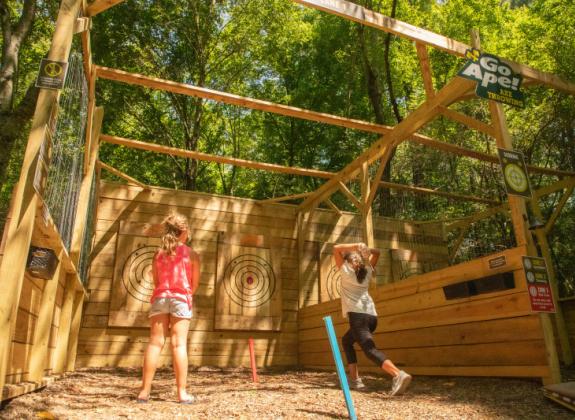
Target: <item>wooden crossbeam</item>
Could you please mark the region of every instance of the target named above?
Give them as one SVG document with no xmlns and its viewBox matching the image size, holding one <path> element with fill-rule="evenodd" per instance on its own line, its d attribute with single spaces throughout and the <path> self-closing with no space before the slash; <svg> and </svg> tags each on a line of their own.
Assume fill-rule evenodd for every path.
<svg viewBox="0 0 575 420">
<path fill-rule="evenodd" d="M 442 115 L 453 120 L 461 123 L 473 129 L 477 130 L 495 138 L 495 132 L 494 128 L 490 125 L 461 113 L 444 107 L 440 107 L 440 111 Z"/>
<path fill-rule="evenodd" d="M 89 4 L 86 10 L 86 14 L 91 17 L 96 15 L 114 6 L 124 2 L 124 0 L 95 0 Z"/>
<path fill-rule="evenodd" d="M 413 135 L 406 140 L 454 154 L 468 157 L 488 162 L 499 163 L 499 159 L 497 156 L 469 149 L 459 146 L 433 139 L 423 135 Z M 575 172 L 544 168 L 531 165 L 526 165 L 530 173 L 538 173 L 555 176 L 575 176 Z"/>
<path fill-rule="evenodd" d="M 435 195 L 464 201 L 468 201 L 491 205 L 497 205 L 501 204 L 499 201 L 490 199 L 477 197 L 468 195 L 464 195 L 439 191 L 427 188 L 404 185 L 382 181 L 378 184 L 382 187 L 399 190 L 403 190 L 412 192 L 418 194 L 431 195 Z"/>
<path fill-rule="evenodd" d="M 564 192 L 562 197 L 560 201 L 555 208 L 553 212 L 547 221 L 544 228 L 546 235 L 550 232 L 565 205 L 570 198 L 574 189 L 573 185 Z"/>
<path fill-rule="evenodd" d="M 457 77 L 451 81 L 432 98 L 425 102 L 395 127 L 392 131 L 376 142 L 368 149 L 352 162 L 345 167 L 333 178 L 328 181 L 316 190 L 316 194 L 310 196 L 300 205 L 300 209 L 304 210 L 313 205 L 314 203 L 323 201 L 331 195 L 334 189 L 338 188 L 338 183 L 347 180 L 357 174 L 364 162 L 369 164 L 385 155 L 389 156 L 389 150 L 391 150 L 438 115 L 438 106 L 448 106 L 456 100 L 461 93 L 465 91 L 474 83 L 468 80 Z M 387 160 L 380 163 L 387 164 Z"/>
<path fill-rule="evenodd" d="M 383 134 L 390 133 L 395 127 L 376 124 L 360 120 L 350 119 L 329 114 L 312 111 L 304 109 L 236 95 L 218 91 L 141 75 L 98 66 L 95 65 L 97 77 L 181 94 L 214 100 L 243 107 L 327 124 L 374 133 Z M 434 148 L 491 162 L 498 162 L 498 157 L 452 145 L 441 141 L 435 140 L 421 134 L 413 133 L 409 140 Z M 543 173 L 551 175 L 575 175 L 575 172 L 571 172 L 527 166 L 531 172 Z"/>
<path fill-rule="evenodd" d="M 356 196 L 351 192 L 343 182 L 339 181 L 338 183 L 338 187 L 341 192 L 347 197 L 358 210 L 361 210 L 363 207 L 362 203 L 358 200 Z"/>
<path fill-rule="evenodd" d="M 333 210 L 340 216 L 343 214 L 341 210 L 329 199 L 326 199 L 324 202 Z"/>
<path fill-rule="evenodd" d="M 160 90 L 217 101 L 246 108 L 269 112 L 281 115 L 319 122 L 347 128 L 357 129 L 368 132 L 381 133 L 385 130 L 382 126 L 364 121 L 351 119 L 313 111 L 286 105 L 277 104 L 272 102 L 250 98 L 210 89 L 166 80 L 99 66 L 96 66 L 97 77 Z"/>
<path fill-rule="evenodd" d="M 413 41 L 439 49 L 453 55 L 464 57 L 467 49 L 472 48 L 469 45 L 433 32 L 415 26 L 372 11 L 359 5 L 343 0 L 293 0 L 294 2 L 351 20 Z M 535 80 L 546 85 L 571 94 L 575 94 L 575 84 L 565 80 L 553 74 L 540 71 L 525 65 L 505 59 L 503 60 L 512 67 L 516 73 L 520 73 L 523 77 Z"/>
<path fill-rule="evenodd" d="M 133 148 L 188 158 L 238 166 L 287 174 L 317 177 L 322 178 L 331 178 L 334 173 L 317 170 L 294 167 L 289 167 L 273 164 L 257 162 L 241 159 L 215 155 L 175 148 L 152 143 L 126 139 L 121 137 L 106 135 L 101 135 L 100 140 L 105 142 Z"/>
<path fill-rule="evenodd" d="M 106 170 L 114 175 L 124 179 L 130 183 L 134 184 L 144 189 L 151 189 L 146 185 L 144 184 L 132 177 L 100 161 L 97 162 L 97 163 L 99 167 Z"/>
<path fill-rule="evenodd" d="M 275 203 L 303 198 L 304 198 L 308 196 L 313 193 L 311 192 L 307 192 L 305 193 L 296 194 L 279 197 L 275 197 L 270 199 L 261 200 L 260 203 L 264 204 Z"/>
</svg>

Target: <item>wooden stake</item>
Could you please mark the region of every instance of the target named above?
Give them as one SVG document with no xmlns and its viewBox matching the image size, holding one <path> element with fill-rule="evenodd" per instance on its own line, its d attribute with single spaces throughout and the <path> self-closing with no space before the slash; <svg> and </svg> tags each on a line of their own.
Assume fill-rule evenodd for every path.
<svg viewBox="0 0 575 420">
<path fill-rule="evenodd" d="M 85 296 L 84 292 L 80 291 L 75 294 L 72 313 L 69 338 L 68 339 L 68 346 L 66 366 L 66 371 L 73 371 L 75 367 L 75 363 L 77 351 L 78 340 L 81 323 L 83 305 Z"/>
</svg>

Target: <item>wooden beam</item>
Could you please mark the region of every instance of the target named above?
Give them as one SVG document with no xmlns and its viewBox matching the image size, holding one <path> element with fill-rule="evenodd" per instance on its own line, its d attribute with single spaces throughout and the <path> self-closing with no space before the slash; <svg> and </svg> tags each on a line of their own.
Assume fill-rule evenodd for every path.
<svg viewBox="0 0 575 420">
<path fill-rule="evenodd" d="M 366 205 L 371 206 L 375 198 L 378 188 L 380 185 L 380 181 L 386 166 L 386 159 L 380 159 L 380 162 L 377 171 L 370 187 L 370 191 L 368 196 L 363 204 Z"/>
<path fill-rule="evenodd" d="M 360 180 L 362 200 L 362 205 L 360 209 L 361 210 L 363 242 L 370 248 L 375 248 L 375 242 L 373 225 L 372 208 L 371 203 L 369 203 L 371 181 L 369 175 L 369 164 L 365 162 L 361 166 Z M 371 284 L 375 286 L 375 283 Z"/>
<path fill-rule="evenodd" d="M 325 203 L 340 216 L 344 213 L 328 198 L 329 199 L 324 200 Z"/>
<path fill-rule="evenodd" d="M 89 92 L 88 93 L 88 103 L 85 138 L 84 153 L 84 177 L 89 171 L 94 169 L 90 167 L 90 159 L 95 150 L 94 145 L 97 141 L 100 131 L 100 127 L 96 136 L 93 132 L 94 114 L 96 104 L 95 97 L 95 91 L 96 81 L 95 72 L 90 73 L 92 74 L 87 75 L 88 79 Z"/>
<path fill-rule="evenodd" d="M 54 357 L 54 373 L 63 373 L 66 369 L 66 361 L 68 353 L 68 346 L 72 317 L 74 298 L 76 294 L 76 277 L 72 274 L 67 274 L 66 279 L 66 284 L 64 292 L 64 299 L 61 307 L 57 342 Z"/>
<path fill-rule="evenodd" d="M 86 171 L 80 186 L 80 192 L 78 198 L 78 202 L 73 230 L 71 246 L 70 247 L 70 256 L 74 264 L 78 266 L 86 229 L 87 216 L 89 211 L 90 196 L 96 169 L 96 162 L 98 157 L 99 143 L 99 138 L 104 112 L 103 107 L 98 107 L 92 112 L 93 118 L 93 124 L 90 124 L 92 142 L 85 152 L 89 159 L 86 163 Z"/>
<path fill-rule="evenodd" d="M 394 127 L 376 124 L 364 121 L 341 117 L 261 100 L 254 99 L 194 86 L 141 75 L 103 67 L 95 66 L 99 78 L 118 81 L 186 95 L 199 97 L 248 108 L 327 124 L 379 134 L 387 134 L 393 131 Z M 498 162 L 498 157 L 451 145 L 413 132 L 409 140 L 442 150 L 465 155 L 483 160 Z M 575 175 L 575 172 L 558 171 L 554 170 L 529 166 L 529 171 L 557 175 Z M 462 116 L 467 122 L 470 117 Z"/>
<path fill-rule="evenodd" d="M 444 36 L 386 16 L 372 11 L 357 4 L 342 0 L 293 0 L 294 2 L 332 14 L 337 15 L 349 20 L 368 26 L 426 45 L 439 49 L 455 56 L 464 57 L 466 52 L 471 46 Z M 522 64 L 506 59 L 502 59 L 518 73 L 525 77 L 570 94 L 575 94 L 575 84 L 562 79 L 554 74 L 543 72 Z"/>
<path fill-rule="evenodd" d="M 458 122 L 478 131 L 485 133 L 491 137 L 495 138 L 495 131 L 493 127 L 488 124 L 466 115 L 450 109 L 441 106 L 440 110 L 442 115 L 453 120 Z"/>
<path fill-rule="evenodd" d="M 573 362 L 573 355 L 570 343 L 569 335 L 561 305 L 558 300 L 559 296 L 559 289 L 551 252 L 547 238 L 547 225 L 542 229 L 535 229 L 534 233 L 536 237 L 541 251 L 541 255 L 544 259 L 546 264 L 549 277 L 549 283 L 552 290 L 552 297 L 556 310 L 554 318 L 556 329 L 559 339 L 563 362 L 565 365 L 570 366 Z M 534 215 L 542 220 L 542 212 L 538 200 L 531 200 L 530 204 Z"/>
<path fill-rule="evenodd" d="M 357 198 L 347 187 L 343 182 L 339 181 L 338 183 L 338 187 L 341 192 L 348 198 L 357 209 L 361 211 L 362 207 L 363 209 L 363 204 Z"/>
<path fill-rule="evenodd" d="M 364 161 L 369 164 L 385 155 L 389 156 L 391 150 L 438 115 L 438 106 L 448 106 L 456 100 L 461 92 L 464 92 L 473 82 L 462 78 L 456 77 L 451 81 L 432 98 L 425 102 L 401 122 L 389 133 L 376 142 L 368 149 L 352 162 L 340 171 L 335 177 L 328 181 L 319 188 L 314 195 L 310 196 L 300 205 L 300 209 L 305 209 L 315 202 L 322 201 L 337 187 L 340 181 L 344 181 L 356 175 Z"/>
<path fill-rule="evenodd" d="M 307 193 L 303 193 L 285 196 L 280 197 L 276 197 L 269 199 L 261 200 L 260 203 L 264 204 L 275 203 L 292 200 L 298 199 L 306 197 L 312 193 L 313 192 L 305 192 Z"/>
<path fill-rule="evenodd" d="M 0 390 L 4 386 L 7 369 L 10 358 L 10 350 L 15 328 L 15 324 L 30 242 L 34 228 L 38 203 L 37 195 L 33 187 L 37 161 L 44 138 L 45 128 L 49 120 L 53 105 L 58 102 L 59 92 L 47 89 L 40 89 L 21 169 L 19 180 L 14 192 L 15 197 L 12 220 L 10 224 L 0 272 L 0 331 L 4 332 L 0 336 Z M 80 10 L 81 0 L 63 0 L 60 6 L 48 59 L 58 61 L 67 61 L 72 41 L 74 25 Z"/>
<path fill-rule="evenodd" d="M 317 170 L 292 167 L 288 167 L 280 165 L 250 161 L 236 158 L 232 158 L 175 148 L 147 142 L 142 142 L 109 135 L 101 135 L 100 139 L 105 142 L 143 150 L 146 150 L 166 154 L 205 161 L 208 161 L 267 171 L 288 174 L 317 177 L 322 178 L 331 178 L 333 173 Z"/>
<path fill-rule="evenodd" d="M 48 348 L 51 335 L 56 296 L 60 278 L 65 275 L 63 260 L 63 249 L 58 255 L 59 262 L 52 278 L 44 281 L 46 282 L 41 296 L 39 312 L 35 327 L 33 342 L 25 371 L 29 373 L 23 378 L 27 381 L 39 383 L 44 376 L 44 372 L 48 367 Z"/>
<path fill-rule="evenodd" d="M 142 183 L 134 178 L 102 162 L 98 160 L 97 165 L 101 168 L 111 173 L 116 176 L 128 181 L 128 183 L 134 184 L 146 190 L 150 189 L 147 185 Z"/>
<path fill-rule="evenodd" d="M 568 177 L 570 178 L 565 178 L 552 184 L 534 191 L 533 194 L 534 198 L 540 199 L 542 197 L 553 193 L 563 189 L 568 188 L 575 186 L 575 177 Z"/>
<path fill-rule="evenodd" d="M 426 94 L 428 99 L 435 96 L 435 90 L 433 85 L 432 74 L 429 61 L 429 58 L 426 45 L 416 41 L 416 49 L 418 57 L 420 62 L 420 66 L 422 73 L 422 77 Z"/>
<path fill-rule="evenodd" d="M 488 162 L 499 164 L 499 159 L 496 155 L 492 155 L 485 153 L 476 151 L 459 146 L 433 139 L 423 135 L 418 134 L 410 137 L 406 140 L 447 152 L 462 156 L 466 156 L 472 158 Z M 531 165 L 526 165 L 530 173 L 538 173 L 555 176 L 575 176 L 575 172 L 543 168 Z"/>
<path fill-rule="evenodd" d="M 74 370 L 77 351 L 79 333 L 81 325 L 82 312 L 85 295 L 83 291 L 81 292 L 76 292 L 74 299 L 70 329 L 70 334 L 68 340 L 68 347 L 66 365 L 66 371 L 72 371 Z"/>
<path fill-rule="evenodd" d="M 412 192 L 417 194 L 434 195 L 440 196 L 457 200 L 474 202 L 491 205 L 497 205 L 501 204 L 499 201 L 490 199 L 473 196 L 450 193 L 431 189 L 427 188 L 405 185 L 380 181 L 379 184 L 382 187 L 399 190 L 403 190 Z"/>
<path fill-rule="evenodd" d="M 123 2 L 125 0 L 95 0 L 88 5 L 86 12 L 88 16 L 92 17 L 110 8 Z"/>
<path fill-rule="evenodd" d="M 88 31 L 91 29 L 91 19 L 86 17 L 78 17 L 75 23 L 74 30 L 74 34 L 76 34 Z"/>
<path fill-rule="evenodd" d="M 475 213 L 470 216 L 452 222 L 445 225 L 448 232 L 459 228 L 464 228 L 467 226 L 476 222 L 492 216 L 498 213 L 506 213 L 509 211 L 509 207 L 508 203 L 504 203 L 496 207 L 493 207 L 481 212 Z"/>
<path fill-rule="evenodd" d="M 544 230 L 547 235 L 550 232 L 565 205 L 570 198 L 574 190 L 574 186 L 570 186 L 564 193 L 560 201 L 555 208 L 553 212 L 545 224 Z M 537 199 L 532 201 L 537 202 Z"/>
<path fill-rule="evenodd" d="M 97 77 L 160 90 L 221 102 L 246 108 L 258 110 L 301 119 L 325 123 L 337 126 L 356 129 L 376 133 L 381 133 L 383 129 L 380 125 L 308 110 L 291 106 L 278 104 L 262 100 L 250 98 L 210 89 L 161 79 L 104 67 L 96 66 L 97 72 Z"/>
</svg>

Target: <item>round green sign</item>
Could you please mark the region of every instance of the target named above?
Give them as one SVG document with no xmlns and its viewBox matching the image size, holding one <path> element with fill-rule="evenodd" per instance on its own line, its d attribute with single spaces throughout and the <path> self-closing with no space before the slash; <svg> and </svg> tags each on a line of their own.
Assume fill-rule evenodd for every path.
<svg viewBox="0 0 575 420">
<path fill-rule="evenodd" d="M 518 192 L 525 192 L 529 186 L 527 177 L 521 167 L 513 163 L 509 163 L 511 164 L 506 165 L 504 172 L 505 179 L 509 186 Z"/>
</svg>

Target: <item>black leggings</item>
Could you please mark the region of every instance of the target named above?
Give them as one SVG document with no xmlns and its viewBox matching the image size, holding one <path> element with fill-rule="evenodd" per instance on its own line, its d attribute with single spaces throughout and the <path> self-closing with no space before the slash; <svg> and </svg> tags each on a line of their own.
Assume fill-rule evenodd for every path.
<svg viewBox="0 0 575 420">
<path fill-rule="evenodd" d="M 387 358 L 384 353 L 377 349 L 373 340 L 372 334 L 375 330 L 377 326 L 377 317 L 372 315 L 360 313 L 349 312 L 348 316 L 350 328 L 342 338 L 342 343 L 348 364 L 352 364 L 357 363 L 357 358 L 355 350 L 353 346 L 354 342 L 358 343 L 367 357 L 374 362 L 377 366 L 381 366 Z"/>
</svg>

